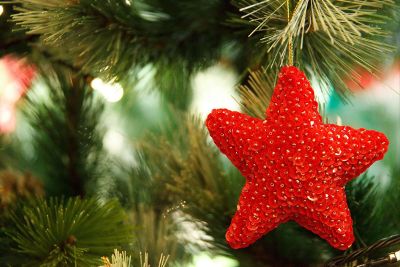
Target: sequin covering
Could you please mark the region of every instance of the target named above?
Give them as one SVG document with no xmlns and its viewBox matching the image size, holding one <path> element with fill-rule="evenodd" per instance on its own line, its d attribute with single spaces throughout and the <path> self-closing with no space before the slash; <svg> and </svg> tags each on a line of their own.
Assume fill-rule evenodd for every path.
<svg viewBox="0 0 400 267">
<path fill-rule="evenodd" d="M 337 249 L 344 250 L 349 248 L 354 240 L 352 221 L 346 200 L 345 184 L 362 173 L 374 162 L 383 158 L 389 143 L 385 135 L 374 130 L 356 129 L 350 127 L 323 123 L 314 96 L 314 92 L 304 74 L 294 66 L 288 66 L 282 68 L 264 121 L 241 113 L 222 109 L 215 109 L 209 115 L 206 121 L 206 125 L 215 143 L 240 171 L 247 180 L 240 196 L 236 212 L 226 233 L 226 240 L 231 247 L 236 249 L 247 247 L 282 223 L 292 220 L 324 239 Z"/>
</svg>

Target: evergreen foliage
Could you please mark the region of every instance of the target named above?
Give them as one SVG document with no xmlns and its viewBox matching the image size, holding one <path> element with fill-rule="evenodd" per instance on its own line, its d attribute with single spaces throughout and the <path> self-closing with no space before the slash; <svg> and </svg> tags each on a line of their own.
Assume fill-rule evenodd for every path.
<svg viewBox="0 0 400 267">
<path fill-rule="evenodd" d="M 165 211 L 161 215 L 158 211 L 153 210 L 151 206 L 142 206 L 137 209 L 129 211 L 132 222 L 135 228 L 134 246 L 136 251 L 145 251 L 153 256 L 146 260 L 148 266 L 157 266 L 158 262 L 158 255 L 168 254 L 177 262 L 184 263 L 188 263 L 191 259 L 185 246 L 177 237 L 177 233 L 179 233 L 179 220 L 176 220 L 173 215 Z M 136 262 L 141 261 L 142 254 L 133 253 L 133 260 Z"/>
<path fill-rule="evenodd" d="M 102 151 L 102 134 L 99 123 L 102 113 L 103 105 L 93 94 L 84 77 L 64 67 L 57 67 L 53 69 L 47 65 L 46 70 L 42 74 L 36 87 L 31 90 L 28 95 L 28 102 L 24 109 L 25 115 L 33 130 L 32 135 L 37 163 L 33 164 L 31 170 L 44 180 L 48 195 L 85 195 L 89 190 L 88 185 L 95 181 L 101 175 L 105 175 L 106 170 L 102 165 L 105 161 L 106 156 Z"/>
<path fill-rule="evenodd" d="M 22 5 L 14 17 L 16 23 L 26 29 L 29 34 L 41 36 L 41 43 L 60 50 L 65 59 L 78 66 L 84 71 L 103 78 L 123 80 L 132 69 L 151 64 L 156 70 L 155 80 L 168 100 L 177 101 L 177 106 L 183 108 L 189 99 L 184 96 L 188 94 L 188 81 L 191 75 L 197 68 L 208 65 L 218 57 L 229 30 L 222 26 L 220 19 L 226 16 L 225 12 L 230 6 L 222 1 L 209 1 L 199 0 L 182 3 L 178 1 L 148 1 L 144 2 L 119 0 L 115 1 L 73 1 L 53 0 L 51 1 L 14 1 Z M 177 86 L 176 82 L 184 82 Z"/>
<path fill-rule="evenodd" d="M 264 69 L 253 71 L 249 71 L 248 81 L 239 87 L 240 98 L 239 102 L 243 111 L 247 114 L 254 117 L 261 119 L 265 119 L 265 112 L 266 108 L 269 104 L 272 94 L 276 78 L 274 77 Z"/>
<path fill-rule="evenodd" d="M 347 189 L 347 193 L 350 203 L 350 207 L 354 220 L 354 226 L 357 237 L 354 249 L 361 248 L 378 240 L 393 235 L 398 234 L 400 228 L 399 207 L 394 203 L 398 203 L 399 199 L 398 193 L 400 189 L 400 183 L 399 179 L 400 175 L 400 170 L 398 166 L 391 169 L 393 177 L 385 189 L 379 188 L 372 177 L 365 175 L 352 182 L 350 186 Z M 378 225 L 385 225 L 382 228 Z M 400 248 L 400 244 L 395 247 Z"/>
<path fill-rule="evenodd" d="M 392 52 L 394 47 L 389 44 L 395 40 L 386 38 L 387 34 L 383 27 L 393 15 L 390 10 L 398 7 L 393 0 L 377 1 L 321 1 L 311 0 L 291 1 L 291 10 L 292 16 L 288 24 L 286 0 L 272 1 L 241 0 L 229 1 L 218 0 L 212 1 L 197 0 L 188 2 L 151 0 L 143 1 L 95 1 L 91 0 L 71 1 L 54 0 L 50 1 L 40 1 L 34 0 L 22 1 L 14 0 L 22 6 L 15 9 L 19 12 L 13 16 L 15 22 L 31 35 L 40 37 L 39 44 L 58 49 L 58 55 L 90 74 L 111 79 L 126 80 L 128 76 L 132 77 L 138 69 L 149 64 L 155 69 L 156 86 L 166 98 L 180 108 L 185 109 L 190 98 L 190 86 L 188 82 L 195 71 L 220 60 L 226 47 L 232 45 L 237 48 L 238 53 L 231 53 L 230 57 L 240 71 L 262 64 L 271 69 L 272 74 L 276 75 L 280 66 L 286 64 L 288 43 L 292 38 L 295 49 L 296 61 L 307 73 L 332 85 L 343 96 L 347 93 L 344 79 L 355 79 L 348 74 L 356 67 L 362 67 L 372 72 L 377 72 L 375 66 Z"/>
<path fill-rule="evenodd" d="M 277 1 L 238 0 L 234 2 L 243 13 L 242 21 L 236 18 L 231 19 L 241 24 L 250 25 L 254 28 L 250 33 L 267 46 L 263 49 L 266 55 L 264 61 L 267 68 L 272 68 L 274 73 L 288 61 L 288 44 L 291 40 L 295 51 L 296 63 L 306 71 L 309 77 L 315 77 L 332 85 L 342 96 L 346 91 L 346 86 L 343 80 L 356 78 L 349 75 L 355 67 L 360 67 L 375 73 L 378 62 L 394 49 L 386 40 L 387 32 L 381 28 L 388 20 L 384 13 L 388 13 L 394 6 L 394 2 L 390 0 L 381 1 L 377 0 L 371 1 L 322 1 L 310 0 L 290 1 L 289 18 L 285 0 Z"/>
<path fill-rule="evenodd" d="M 61 199 L 54 199 L 46 200 L 38 199 L 24 205 L 20 211 L 14 212 L 11 216 L 11 220 L 14 225 L 6 234 L 11 238 L 15 245 L 15 252 L 17 256 L 12 259 L 20 260 L 19 264 L 26 266 L 97 266 L 101 263 L 100 257 L 108 254 L 115 248 L 125 248 L 129 246 L 132 240 L 132 228 L 126 224 L 126 215 L 116 199 L 102 203 L 95 199 L 86 199 L 72 198 L 67 200 Z"/>
<path fill-rule="evenodd" d="M 30 51 L 28 44 L 28 42 L 36 40 L 36 36 L 26 35 L 23 30 L 16 31 L 16 26 L 11 20 L 11 14 L 13 14 L 13 6 L 9 5 L 2 5 L 3 13 L 0 17 L 0 29 L 1 27 L 0 36 L 0 57 L 1 57 L 7 54 L 12 53 L 25 54 Z"/>
</svg>

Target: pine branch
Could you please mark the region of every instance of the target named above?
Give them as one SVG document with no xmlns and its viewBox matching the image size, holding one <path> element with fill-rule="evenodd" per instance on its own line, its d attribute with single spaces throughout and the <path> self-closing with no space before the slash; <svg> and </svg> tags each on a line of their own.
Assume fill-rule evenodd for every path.
<svg viewBox="0 0 400 267">
<path fill-rule="evenodd" d="M 229 35 L 230 29 L 221 25 L 221 18 L 226 17 L 225 10 L 230 7 L 225 1 L 211 1 L 199 0 L 187 2 L 150 0 L 142 3 L 120 0 L 111 2 L 107 1 L 86 0 L 82 1 L 64 1 L 60 0 L 46 1 L 28 0 L 30 1 L 13 1 L 13 3 L 19 3 L 23 6 L 17 9 L 18 13 L 12 17 L 18 25 L 27 30 L 28 34 L 40 35 L 43 43 L 49 46 L 62 50 L 62 55 L 85 72 L 95 76 L 101 76 L 108 79 L 126 80 L 128 75 L 137 75 L 133 70 L 142 68 L 150 63 L 156 70 L 156 85 L 167 100 L 176 103 L 177 107 L 184 108 L 190 99 L 190 76 L 196 69 L 210 65 L 219 57 L 221 49 Z M 175 71 L 180 72 L 179 76 L 175 75 Z M 182 105 L 182 95 L 185 101 Z"/>
<path fill-rule="evenodd" d="M 101 164 L 105 156 L 102 150 L 102 138 L 99 123 L 103 106 L 93 95 L 84 78 L 71 72 L 67 69 L 60 67 L 55 70 L 48 68 L 43 69 L 41 80 L 47 88 L 49 98 L 43 97 L 40 87 L 33 88 L 28 94 L 28 104 L 24 109 L 25 115 L 34 129 L 33 140 L 35 147 L 34 153 L 40 161 L 33 172 L 43 179 L 47 190 L 50 195 L 56 194 L 78 195 L 82 196 L 86 194 L 88 185 L 101 173 L 105 171 Z"/>
<path fill-rule="evenodd" d="M 178 224 L 171 214 L 169 214 L 165 211 L 161 214 L 151 208 L 153 207 L 146 205 L 137 205 L 139 206 L 135 209 L 130 210 L 130 214 L 132 222 L 136 229 L 135 232 L 134 246 L 136 251 L 145 251 L 152 255 L 164 255 L 165 253 L 171 256 L 174 261 L 182 263 L 188 263 L 191 258 L 188 251 L 185 247 L 186 244 L 179 239 L 176 234 L 179 232 L 179 228 Z M 157 260 L 155 259 L 146 259 L 147 265 L 157 266 Z M 134 255 L 134 260 L 139 261 L 137 255 Z M 140 254 L 140 261 L 142 262 L 141 258 Z"/>
<path fill-rule="evenodd" d="M 51 199 L 49 200 L 37 199 L 23 206 L 21 210 L 14 212 L 11 219 L 14 225 L 7 229 L 7 234 L 14 241 L 12 245 L 14 260 L 21 260 L 24 265 L 31 266 L 99 266 L 101 255 L 105 255 L 114 248 L 127 247 L 132 240 L 132 228 L 126 224 L 126 216 L 117 201 L 107 201 L 101 205 L 96 199 L 82 200 L 76 197 L 68 200 Z"/>
<path fill-rule="evenodd" d="M 269 45 L 268 52 L 275 48 L 279 51 L 284 51 L 287 47 L 289 39 L 295 38 L 299 41 L 298 46 L 302 49 L 304 40 L 308 33 L 325 33 L 330 43 L 334 44 L 339 40 L 352 45 L 370 40 L 371 36 L 382 36 L 384 32 L 375 26 L 384 23 L 384 18 L 377 13 L 378 10 L 387 7 L 393 7 L 393 0 L 377 1 L 331 1 L 303 0 L 297 1 L 295 7 L 288 11 L 292 13 L 289 21 L 287 21 L 287 2 L 283 0 L 269 0 L 260 2 L 252 1 L 238 1 L 238 5 L 246 6 L 240 9 L 246 14 L 242 16 L 258 26 L 249 34 L 251 35 L 260 31 L 266 35 L 260 39 Z M 281 56 L 280 65 L 282 65 L 285 53 L 276 53 Z M 341 52 L 341 46 L 336 47 Z M 383 42 L 379 45 L 385 45 Z"/>
<path fill-rule="evenodd" d="M 398 233 L 400 226 L 400 210 L 397 204 L 400 199 L 398 192 L 400 189 L 400 169 L 398 166 L 392 165 L 390 182 L 385 190 L 380 189 L 378 183 L 374 182 L 374 177 L 369 177 L 365 175 L 352 182 L 347 189 L 347 193 L 350 204 L 350 208 L 354 219 L 354 226 L 356 234 L 356 244 L 353 249 L 355 249 L 366 246 L 364 244 L 370 244 L 384 238 Z M 384 227 L 376 227 L 379 225 L 384 225 Z"/>
<path fill-rule="evenodd" d="M 158 134 L 150 134 L 140 143 L 139 148 L 139 175 L 134 175 L 132 187 L 143 194 L 145 203 L 149 203 L 154 206 L 159 213 L 175 205 L 178 210 L 183 206 L 191 208 L 183 209 L 188 215 L 201 221 L 207 221 L 211 226 L 205 231 L 210 231 L 220 238 L 215 241 L 216 246 L 225 247 L 224 236 L 225 228 L 229 221 L 228 216 L 236 206 L 234 195 L 238 195 L 243 179 L 238 172 L 232 170 L 227 171 L 223 162 L 217 159 L 218 152 L 208 144 L 207 135 L 203 127 L 199 125 L 199 121 L 179 113 L 171 113 L 169 121 Z M 144 194 L 149 187 L 150 198 Z M 135 193 L 133 201 L 140 201 Z"/>
<path fill-rule="evenodd" d="M 16 29 L 15 24 L 10 21 L 13 13 L 11 5 L 2 5 L 3 11 L 0 17 L 0 29 L 1 27 L 0 36 L 0 57 L 10 53 L 25 54 L 29 51 L 28 43 L 37 39 L 37 36 L 33 35 L 27 36 L 24 31 Z"/>
<path fill-rule="evenodd" d="M 309 0 L 291 1 L 291 18 L 288 22 L 286 0 L 268 0 L 264 1 L 248 0 L 233 1 L 243 11 L 242 20 L 232 16 L 232 23 L 238 23 L 244 26 L 252 25 L 253 29 L 247 32 L 252 36 L 250 40 L 258 40 L 266 45 L 265 49 L 260 47 L 259 57 L 261 62 L 268 68 L 272 68 L 272 73 L 277 73 L 279 67 L 287 63 L 288 57 L 288 42 L 292 38 L 296 57 L 294 62 L 307 72 L 309 76 L 313 75 L 326 84 L 332 84 L 342 97 L 346 97 L 347 88 L 343 80 L 357 80 L 350 75 L 355 68 L 360 66 L 371 72 L 377 72 L 377 65 L 393 51 L 393 47 L 389 43 L 388 34 L 383 28 L 389 20 L 387 16 L 389 10 L 394 9 L 399 10 L 400 7 L 390 0 L 380 1 L 330 1 Z"/>
<path fill-rule="evenodd" d="M 245 68 L 252 67 L 260 63 L 277 73 L 280 66 L 286 63 L 288 38 L 293 36 L 297 57 L 296 64 L 328 85 L 332 83 L 341 96 L 346 97 L 347 89 L 343 79 L 357 80 L 349 74 L 357 65 L 375 73 L 378 62 L 393 50 L 382 27 L 386 27 L 388 9 L 399 9 L 399 5 L 393 5 L 393 0 L 377 1 L 335 1 L 303 0 L 293 3 L 299 3 L 295 13 L 288 24 L 285 4 L 286 0 L 269 0 L 260 2 L 255 0 L 236 0 L 232 2 L 244 12 L 241 20 L 239 12 L 225 1 L 211 1 L 198 0 L 189 2 L 148 0 L 140 3 L 119 0 L 114 2 L 89 0 L 64 2 L 60 0 L 46 1 L 13 1 L 22 4 L 13 20 L 30 34 L 39 34 L 43 42 L 50 47 L 63 48 L 63 57 L 93 76 L 103 76 L 122 80 L 137 74 L 137 70 L 149 64 L 156 69 L 156 84 L 165 98 L 184 110 L 190 98 L 188 82 L 192 74 L 199 68 L 210 65 L 218 59 L 222 47 L 229 43 L 239 44 L 239 52 L 235 58 L 238 67 Z M 247 40 L 245 36 L 253 31 L 254 36 Z M 227 15 L 231 13 L 231 20 L 225 21 Z"/>
<path fill-rule="evenodd" d="M 128 181 L 117 181 L 118 186 L 116 191 L 121 193 L 119 197 L 124 204 L 130 216 L 131 224 L 135 226 L 135 231 L 134 248 L 138 251 L 146 251 L 153 255 L 164 253 L 170 255 L 173 260 L 181 263 L 188 262 L 192 258 L 186 248 L 187 244 L 183 241 L 176 237 L 180 231 L 180 221 L 176 218 L 182 217 L 182 213 L 177 213 L 181 207 L 171 208 L 171 200 L 163 202 L 162 196 L 165 191 L 161 181 L 154 180 L 154 177 L 150 177 L 148 171 L 144 171 L 144 168 L 139 167 L 131 172 Z M 151 266 L 156 265 L 153 261 Z"/>
</svg>

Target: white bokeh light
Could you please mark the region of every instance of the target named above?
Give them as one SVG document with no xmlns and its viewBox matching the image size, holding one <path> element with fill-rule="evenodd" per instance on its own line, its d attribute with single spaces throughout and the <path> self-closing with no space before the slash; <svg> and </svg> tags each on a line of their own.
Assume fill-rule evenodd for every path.
<svg viewBox="0 0 400 267">
<path fill-rule="evenodd" d="M 0 92 L 0 94 L 2 98 L 2 100 L 7 102 L 10 103 L 15 103 L 20 99 L 22 92 L 21 92 L 19 84 L 17 82 L 13 82 L 4 86 L 3 92 Z"/>
<path fill-rule="evenodd" d="M 0 103 L 0 133 L 7 133 L 13 131 L 15 127 L 15 112 L 12 106 L 6 105 L 2 105 L 4 104 Z"/>
<path fill-rule="evenodd" d="M 103 143 L 105 147 L 110 153 L 118 155 L 117 154 L 123 149 L 125 145 L 124 140 L 124 136 L 120 133 L 116 131 L 112 130 L 110 130 L 106 132 L 106 133 L 103 140 Z"/>
<path fill-rule="evenodd" d="M 100 78 L 96 78 L 92 80 L 91 85 L 94 90 L 98 92 L 103 96 L 106 101 L 114 103 L 117 102 L 123 98 L 124 92 L 122 86 L 118 83 L 109 82 L 105 82 L 101 79 Z"/>
<path fill-rule="evenodd" d="M 132 166 L 136 165 L 136 159 L 134 158 L 133 147 L 129 145 L 129 140 L 117 129 L 109 129 L 105 134 L 103 139 L 103 143 L 105 150 L 112 155 L 118 157 L 124 162 L 128 164 L 132 164 Z"/>
<path fill-rule="evenodd" d="M 193 264 L 191 267 L 201 267 L 205 266 L 210 267 L 237 267 L 238 263 L 234 260 L 226 257 L 221 256 L 213 257 L 213 258 L 205 254 L 201 255 L 199 255 L 194 257 Z"/>
<path fill-rule="evenodd" d="M 9 123 L 12 117 L 12 109 L 8 107 L 2 107 L 0 110 L 0 124 L 5 125 L 3 124 Z"/>
<path fill-rule="evenodd" d="M 0 6 L 0 17 L 2 15 L 4 11 L 4 8 L 1 4 Z"/>
<path fill-rule="evenodd" d="M 209 114 L 212 109 L 217 108 L 227 108 L 227 109 L 239 111 L 240 107 L 235 99 L 239 99 L 235 91 L 235 87 L 237 83 L 237 76 L 234 70 L 221 64 L 218 64 L 198 73 L 193 80 L 193 90 L 194 98 L 191 108 L 192 111 L 199 114 L 204 118 Z"/>
</svg>

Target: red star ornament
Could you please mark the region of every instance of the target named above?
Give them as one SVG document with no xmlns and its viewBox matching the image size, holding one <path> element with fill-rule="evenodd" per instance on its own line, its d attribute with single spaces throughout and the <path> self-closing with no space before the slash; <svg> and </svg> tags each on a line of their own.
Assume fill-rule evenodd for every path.
<svg viewBox="0 0 400 267">
<path fill-rule="evenodd" d="M 384 134 L 373 130 L 358 129 L 330 124 L 324 124 L 318 110 L 318 105 L 314 98 L 314 92 L 304 74 L 293 65 L 282 68 L 264 121 L 241 113 L 222 109 L 212 110 L 206 121 L 206 125 L 215 143 L 240 171 L 246 179 L 246 183 L 241 193 L 236 212 L 226 233 L 226 240 L 231 247 L 236 249 L 247 247 L 282 223 L 292 220 L 329 242 L 333 247 L 343 250 L 348 249 L 354 241 L 351 216 L 346 201 L 345 184 L 361 174 L 375 161 L 382 159 L 388 147 L 388 140 Z"/>
</svg>

